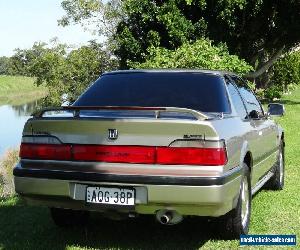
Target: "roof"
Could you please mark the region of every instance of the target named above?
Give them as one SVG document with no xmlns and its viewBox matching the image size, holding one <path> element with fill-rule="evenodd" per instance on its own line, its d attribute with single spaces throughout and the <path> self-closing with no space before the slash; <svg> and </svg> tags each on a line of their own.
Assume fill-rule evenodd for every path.
<svg viewBox="0 0 300 250">
<path fill-rule="evenodd" d="M 139 70 L 133 69 L 135 70 L 118 70 L 104 73 L 105 75 L 108 74 L 120 74 L 139 73 L 196 73 L 211 74 L 216 75 L 223 76 L 226 74 L 232 75 L 236 75 L 236 74 L 231 72 L 219 70 L 212 70 L 194 69 L 137 69 Z"/>
</svg>

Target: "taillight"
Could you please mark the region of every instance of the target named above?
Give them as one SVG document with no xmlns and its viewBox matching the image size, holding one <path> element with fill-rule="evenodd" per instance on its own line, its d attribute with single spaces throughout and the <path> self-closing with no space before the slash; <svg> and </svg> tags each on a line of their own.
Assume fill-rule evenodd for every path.
<svg viewBox="0 0 300 250">
<path fill-rule="evenodd" d="M 155 147 L 139 146 L 119 146 L 85 145 L 74 145 L 73 150 L 74 160 L 85 161 L 93 161 L 119 163 L 133 163 L 154 164 L 155 162 Z"/>
<path fill-rule="evenodd" d="M 71 147 L 70 145 L 48 144 L 38 144 L 26 143 L 22 143 L 20 149 L 20 158 L 28 159 L 32 159 L 53 160 L 70 160 L 71 158 Z"/>
<path fill-rule="evenodd" d="M 150 164 L 173 165 L 203 165 L 212 166 L 225 165 L 227 162 L 227 155 L 224 141 L 186 140 L 179 140 L 174 142 L 167 147 L 145 146 L 123 146 L 101 145 L 67 144 L 62 144 L 59 142 L 56 144 L 22 142 L 20 149 L 20 158 L 25 159 L 40 159 L 44 160 L 89 161 L 101 162 L 122 163 Z"/>
<path fill-rule="evenodd" d="M 190 148 L 168 147 L 157 147 L 157 159 L 156 164 L 185 165 L 225 165 L 227 161 L 226 153 L 224 148 Z"/>
</svg>

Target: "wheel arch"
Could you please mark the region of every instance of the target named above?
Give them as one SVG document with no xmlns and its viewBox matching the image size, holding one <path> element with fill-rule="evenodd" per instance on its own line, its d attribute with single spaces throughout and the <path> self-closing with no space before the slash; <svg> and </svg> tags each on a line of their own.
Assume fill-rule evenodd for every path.
<svg viewBox="0 0 300 250">
<path fill-rule="evenodd" d="M 247 151 L 247 152 L 244 157 L 244 161 L 242 162 L 246 163 L 249 168 L 251 174 L 252 171 L 253 163 L 252 155 L 250 151 Z"/>
<path fill-rule="evenodd" d="M 283 144 L 283 147 L 285 147 L 285 134 L 283 130 L 281 133 L 281 136 L 280 137 Z"/>
<path fill-rule="evenodd" d="M 278 126 L 278 139 L 279 139 L 278 143 L 280 144 L 281 140 L 283 143 L 283 147 L 285 147 L 285 133 L 282 127 L 280 126 Z"/>
<path fill-rule="evenodd" d="M 250 149 L 249 148 L 248 142 L 245 141 L 243 144 L 241 151 L 240 160 L 240 166 L 242 166 L 244 162 L 245 163 L 246 163 L 249 168 L 250 174 L 250 178 L 252 179 L 253 162 L 253 157 Z"/>
</svg>

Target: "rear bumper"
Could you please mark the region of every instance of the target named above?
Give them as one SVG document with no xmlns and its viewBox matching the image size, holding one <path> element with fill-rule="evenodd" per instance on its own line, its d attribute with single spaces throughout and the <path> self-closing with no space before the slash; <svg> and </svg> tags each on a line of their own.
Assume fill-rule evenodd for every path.
<svg viewBox="0 0 300 250">
<path fill-rule="evenodd" d="M 172 209 L 183 215 L 214 216 L 219 216 L 224 214 L 233 209 L 236 205 L 241 178 L 241 168 L 237 167 L 225 175 L 217 177 L 181 177 L 159 176 L 119 175 L 105 174 L 73 172 L 22 168 L 19 163 L 14 170 L 15 187 L 17 192 L 31 204 L 36 205 L 43 205 L 51 207 L 59 207 L 77 209 L 102 211 L 103 212 L 111 208 L 104 205 L 94 206 L 87 205 L 85 202 L 85 190 L 88 185 L 123 186 L 133 187 L 136 192 L 136 205 L 125 212 L 131 211 L 143 214 L 154 214 L 157 210 L 164 209 Z M 124 211 L 121 207 L 114 207 L 113 209 Z"/>
</svg>

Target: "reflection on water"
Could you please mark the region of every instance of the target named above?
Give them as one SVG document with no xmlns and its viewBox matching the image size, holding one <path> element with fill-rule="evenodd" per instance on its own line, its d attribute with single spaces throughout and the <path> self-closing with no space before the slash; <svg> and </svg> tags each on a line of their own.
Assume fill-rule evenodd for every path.
<svg viewBox="0 0 300 250">
<path fill-rule="evenodd" d="M 36 100 L 22 105 L 13 105 L 11 106 L 13 110 L 14 110 L 17 115 L 18 116 L 22 117 L 23 116 L 30 116 L 36 109 L 40 104 L 40 100 Z"/>
<path fill-rule="evenodd" d="M 21 139 L 22 131 L 25 123 L 30 116 L 41 103 L 38 101 L 34 101 L 21 105 L 6 105 L 0 106 L 0 158 L 4 152 L 9 148 L 15 148 L 19 146 Z"/>
</svg>

